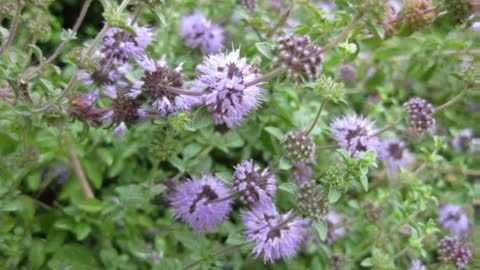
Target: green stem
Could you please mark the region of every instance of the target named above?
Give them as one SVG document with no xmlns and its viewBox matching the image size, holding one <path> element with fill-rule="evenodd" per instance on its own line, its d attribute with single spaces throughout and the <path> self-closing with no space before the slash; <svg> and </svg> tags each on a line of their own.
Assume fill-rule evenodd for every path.
<svg viewBox="0 0 480 270">
<path fill-rule="evenodd" d="M 244 246 L 250 244 L 247 242 L 239 244 L 230 247 L 218 249 L 212 252 L 212 253 L 209 257 L 200 259 L 193 262 L 187 265 L 183 268 L 181 269 L 185 270 L 188 270 L 193 269 L 200 264 L 206 259 L 209 258 L 213 258 L 222 255 L 227 254 L 231 252 L 239 249 Z"/>
<path fill-rule="evenodd" d="M 317 123 L 324 108 L 327 102 L 327 99 L 324 99 L 322 102 L 320 107 L 313 122 L 310 127 L 306 133 L 306 135 L 309 135 L 313 130 Z"/>
<path fill-rule="evenodd" d="M 245 84 L 245 88 L 246 87 L 252 86 L 261 82 L 267 81 L 273 78 L 282 72 L 284 69 L 283 67 L 279 67 L 264 75 L 250 82 L 248 82 Z"/>
<path fill-rule="evenodd" d="M 462 98 L 466 93 L 468 89 L 469 88 L 466 88 L 463 90 L 457 95 L 450 100 L 434 109 L 433 113 L 431 114 L 434 114 L 443 110 L 449 106 L 453 104 Z"/>
<path fill-rule="evenodd" d="M 35 109 L 32 109 L 32 112 L 37 113 L 44 112 L 51 108 L 55 103 L 59 101 L 64 97 L 72 90 L 74 86 L 77 81 L 77 70 L 75 70 L 71 78 L 66 87 L 55 100 L 52 101 L 43 107 Z"/>
</svg>

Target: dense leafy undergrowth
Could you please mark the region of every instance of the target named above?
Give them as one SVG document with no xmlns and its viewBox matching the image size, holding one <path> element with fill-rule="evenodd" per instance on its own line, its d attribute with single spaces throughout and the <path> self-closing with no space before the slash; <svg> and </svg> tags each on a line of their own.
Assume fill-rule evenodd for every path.
<svg viewBox="0 0 480 270">
<path fill-rule="evenodd" d="M 472 0 L 339 0 L 335 1 L 279 0 L 262 1 L 154 0 L 92 1 L 2 0 L 0 4 L 0 269 L 94 270 L 99 269 L 440 269 L 480 269 L 480 231 L 478 227 L 480 200 L 480 139 L 479 44 L 478 1 Z"/>
</svg>

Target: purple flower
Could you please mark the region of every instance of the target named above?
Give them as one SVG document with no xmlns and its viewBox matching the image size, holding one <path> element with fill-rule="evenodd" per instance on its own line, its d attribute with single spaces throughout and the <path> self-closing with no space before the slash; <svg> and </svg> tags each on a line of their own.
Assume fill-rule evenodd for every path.
<svg viewBox="0 0 480 270">
<path fill-rule="evenodd" d="M 220 180 L 213 176 L 209 175 L 204 175 L 199 179 L 195 179 L 187 180 L 183 186 L 177 187 L 172 199 L 171 204 L 175 212 L 175 218 L 183 221 L 189 225 L 196 232 L 205 231 L 223 223 L 231 211 L 231 199 L 225 199 L 230 195 L 229 191 Z"/>
<path fill-rule="evenodd" d="M 447 237 L 440 241 L 440 251 L 444 257 L 444 261 L 454 263 L 457 269 L 463 269 L 468 265 L 469 261 L 472 256 L 472 252 L 466 249 L 458 243 L 456 239 Z"/>
<path fill-rule="evenodd" d="M 225 123 L 230 128 L 242 121 L 244 116 L 258 106 L 259 102 L 259 95 L 262 89 L 255 84 L 249 85 L 249 83 L 255 80 L 258 76 L 258 71 L 253 67 L 246 63 L 246 59 L 239 56 L 239 49 L 226 54 L 222 53 L 208 56 L 203 64 L 197 66 L 197 71 L 202 74 L 192 83 L 191 90 L 205 93 L 202 97 L 202 101 L 213 114 L 214 120 L 217 125 Z"/>
<path fill-rule="evenodd" d="M 78 78 L 83 86 L 91 86 L 93 85 L 102 86 L 114 84 L 123 87 L 127 86 L 128 84 L 125 78 L 126 74 L 131 71 L 132 67 L 128 62 L 116 62 L 110 61 L 104 53 L 97 52 L 93 55 L 98 60 L 96 67 L 92 72 L 88 72 L 84 70 L 80 70 L 79 73 Z"/>
<path fill-rule="evenodd" d="M 431 115 L 434 111 L 434 107 L 429 103 L 425 100 L 417 97 L 409 100 L 404 106 L 408 114 L 408 123 L 410 131 L 414 136 L 418 137 L 432 128 L 435 123 L 435 119 L 432 118 Z"/>
<path fill-rule="evenodd" d="M 473 134 L 471 129 L 465 129 L 458 133 L 458 135 L 452 140 L 452 144 L 454 148 L 457 152 L 470 152 L 471 150 L 471 145 L 473 137 Z"/>
<path fill-rule="evenodd" d="M 399 168 L 404 168 L 411 164 L 414 159 L 414 157 L 406 147 L 404 142 L 397 138 L 389 138 L 381 140 L 381 146 L 379 149 L 379 158 L 384 161 L 386 169 L 391 172 L 395 172 Z"/>
<path fill-rule="evenodd" d="M 276 191 L 276 180 L 274 175 L 269 172 L 268 168 L 263 170 L 262 173 L 259 173 L 259 167 L 253 163 L 253 160 L 246 160 L 235 166 L 235 172 L 233 178 L 233 187 L 236 191 L 241 193 L 241 199 L 251 204 L 253 204 L 263 200 L 274 196 Z"/>
<path fill-rule="evenodd" d="M 438 213 L 438 222 L 444 229 L 453 233 L 459 238 L 463 238 L 469 229 L 468 218 L 462 208 L 458 206 L 449 204 L 445 204 L 440 206 Z"/>
<path fill-rule="evenodd" d="M 213 24 L 206 18 L 201 14 L 196 12 L 182 18 L 179 31 L 182 38 L 185 38 L 187 47 L 195 48 L 200 47 L 202 52 L 208 54 L 217 53 L 224 48 L 224 31 L 219 25 Z"/>
<path fill-rule="evenodd" d="M 282 215 L 278 213 L 275 206 L 270 200 L 259 204 L 256 204 L 251 211 L 243 211 L 242 218 L 246 228 L 245 235 L 247 241 L 255 243 L 255 247 L 252 251 L 256 258 L 262 254 L 264 263 L 273 262 L 283 257 L 292 258 L 297 254 L 301 244 L 305 237 L 311 222 L 307 219 L 298 217 L 292 219 L 293 214 L 291 211 Z"/>
<path fill-rule="evenodd" d="M 355 83 L 355 82 L 357 78 L 357 72 L 356 68 L 352 65 L 348 64 L 344 65 L 342 65 L 340 69 L 340 76 L 343 81 L 350 83 Z"/>
<path fill-rule="evenodd" d="M 133 84 L 129 96 L 135 98 L 140 95 L 145 97 L 153 101 L 152 106 L 158 110 L 162 116 L 169 116 L 179 110 L 181 111 L 190 110 L 192 107 L 200 102 L 199 98 L 195 98 L 190 96 L 179 94 L 169 89 L 169 87 L 178 88 L 183 88 L 184 84 L 181 72 L 183 66 L 181 65 L 174 69 L 170 68 L 167 64 L 164 55 L 160 60 L 156 61 L 145 56 L 139 61 L 139 65 L 144 69 L 144 75 L 141 80 Z"/>
<path fill-rule="evenodd" d="M 103 44 L 100 50 L 105 54 L 107 58 L 112 60 L 114 64 L 127 62 L 131 58 L 138 60 L 143 54 L 147 46 L 153 41 L 151 28 L 134 24 L 132 27 L 134 35 L 120 28 L 114 27 L 110 28 L 106 33 L 103 39 Z"/>
<path fill-rule="evenodd" d="M 352 115 L 341 118 L 338 118 L 333 121 L 331 125 L 331 135 L 337 142 L 340 147 L 348 151 L 352 157 L 357 158 L 359 153 L 370 151 L 377 151 L 379 147 L 380 143 L 376 133 L 377 131 L 373 123 L 363 118 L 356 115 Z"/>
<path fill-rule="evenodd" d="M 420 260 L 416 259 L 412 261 L 411 265 L 408 270 L 427 270 L 426 266 L 420 261 Z"/>
<path fill-rule="evenodd" d="M 296 162 L 294 166 L 294 170 L 292 174 L 292 178 L 296 181 L 296 183 L 300 185 L 308 181 L 312 178 L 313 174 L 311 167 L 305 162 Z"/>
<path fill-rule="evenodd" d="M 328 229 L 326 242 L 329 245 L 333 244 L 338 238 L 344 236 L 345 234 L 345 228 L 341 226 L 344 220 L 344 219 L 340 214 L 335 211 L 331 211 L 326 215 L 325 220 L 326 224 L 327 222 Z"/>
</svg>

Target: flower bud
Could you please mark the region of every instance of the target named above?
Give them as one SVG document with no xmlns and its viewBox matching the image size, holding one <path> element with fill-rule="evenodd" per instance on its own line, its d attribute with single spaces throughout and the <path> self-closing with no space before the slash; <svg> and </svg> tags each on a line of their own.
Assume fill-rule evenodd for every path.
<svg viewBox="0 0 480 270">
<path fill-rule="evenodd" d="M 315 219 L 320 219 L 324 217 L 329 211 L 328 198 L 325 191 L 312 180 L 307 182 L 306 182 L 300 186 L 300 190 L 297 197 L 298 201 L 298 207 L 300 211 L 304 216 L 309 217 Z"/>
<path fill-rule="evenodd" d="M 289 131 L 285 136 L 282 141 L 285 149 L 286 149 L 287 155 L 292 162 L 309 161 L 313 156 L 314 150 L 315 152 L 315 147 L 314 143 L 312 139 L 309 135 L 302 131 Z"/>
</svg>

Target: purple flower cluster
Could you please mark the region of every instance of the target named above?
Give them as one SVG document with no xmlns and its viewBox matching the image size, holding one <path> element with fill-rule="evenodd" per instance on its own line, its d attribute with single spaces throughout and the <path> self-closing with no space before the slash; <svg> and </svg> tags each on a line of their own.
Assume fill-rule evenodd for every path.
<svg viewBox="0 0 480 270">
<path fill-rule="evenodd" d="M 427 270 L 426 266 L 420 261 L 420 260 L 416 259 L 412 261 L 411 266 L 407 269 L 410 270 Z"/>
<path fill-rule="evenodd" d="M 305 162 L 300 161 L 300 162 L 295 163 L 294 168 L 294 170 L 292 174 L 292 178 L 295 180 L 298 185 L 300 185 L 308 181 L 312 178 L 313 174 L 311 167 Z"/>
<path fill-rule="evenodd" d="M 414 157 L 410 152 L 406 146 L 404 142 L 397 138 L 389 138 L 381 140 L 381 146 L 378 152 L 379 158 L 385 162 L 385 167 L 389 172 L 393 172 L 397 171 L 397 169 L 406 167 L 412 163 L 414 159 Z"/>
<path fill-rule="evenodd" d="M 377 151 L 380 145 L 380 141 L 376 135 L 377 131 L 373 123 L 357 115 L 351 115 L 342 118 L 338 118 L 333 121 L 330 126 L 331 130 L 331 134 L 341 148 L 347 150 L 353 158 L 357 158 L 358 154 L 369 151 Z"/>
<path fill-rule="evenodd" d="M 253 204 L 264 200 L 268 200 L 276 194 L 276 180 L 274 176 L 268 169 L 264 169 L 263 172 L 259 173 L 259 167 L 254 164 L 253 160 L 246 160 L 243 161 L 235 167 L 235 172 L 233 178 L 233 188 L 242 195 L 239 197 L 244 201 Z"/>
<path fill-rule="evenodd" d="M 272 202 L 266 202 L 255 205 L 251 211 L 244 211 L 241 216 L 246 228 L 245 235 L 247 241 L 256 243 L 252 253 L 257 257 L 263 254 L 263 259 L 264 263 L 273 262 L 283 257 L 291 258 L 296 255 L 307 233 L 310 222 L 307 218 L 294 217 L 292 211 L 285 214 L 279 214 L 275 206 Z"/>
<path fill-rule="evenodd" d="M 185 39 L 185 42 L 188 47 L 195 48 L 200 47 L 201 51 L 206 54 L 217 53 L 224 48 L 224 31 L 219 25 L 213 24 L 205 17 L 201 14 L 196 12 L 182 18 L 179 29 L 181 37 Z"/>
<path fill-rule="evenodd" d="M 471 129 L 467 129 L 460 131 L 457 135 L 452 141 L 453 148 L 458 152 L 470 152 L 471 150 L 471 146 L 473 138 L 473 133 Z"/>
<path fill-rule="evenodd" d="M 461 269 L 465 268 L 468 264 L 472 256 L 472 252 L 470 250 L 466 249 L 461 245 L 458 242 L 455 238 L 446 237 L 440 241 L 440 248 L 439 246 L 440 251 L 443 255 L 445 261 L 453 263 L 457 269 Z"/>
<path fill-rule="evenodd" d="M 409 100 L 404 106 L 408 114 L 408 124 L 412 135 L 417 136 L 417 137 L 421 135 L 425 132 L 428 132 L 435 125 L 435 120 L 430 116 L 434 111 L 433 106 L 425 100 L 417 97 Z"/>
<path fill-rule="evenodd" d="M 253 81 L 259 76 L 257 69 L 247 63 L 245 58 L 240 58 L 239 49 L 226 54 L 222 53 L 208 56 L 203 64 L 197 66 L 197 71 L 202 74 L 192 83 L 191 89 L 196 92 L 203 92 L 202 102 L 213 114 L 214 120 L 216 124 L 225 124 L 230 128 L 242 121 L 244 116 L 257 107 L 259 103 L 259 96 L 262 90 Z"/>
<path fill-rule="evenodd" d="M 229 198 L 229 191 L 220 180 L 213 176 L 209 175 L 204 175 L 199 179 L 192 179 L 185 182 L 182 186 L 178 187 L 172 199 L 171 204 L 175 211 L 175 217 L 190 225 L 195 232 L 199 232 L 211 229 L 225 221 L 232 209 L 231 206 L 232 201 Z"/>
<path fill-rule="evenodd" d="M 335 211 L 330 211 L 325 217 L 325 221 L 327 224 L 328 228 L 327 237 L 326 241 L 328 245 L 332 245 L 337 239 L 345 235 L 345 228 L 341 225 L 344 221 L 344 217 Z"/>
<path fill-rule="evenodd" d="M 454 205 L 449 204 L 445 204 L 440 206 L 438 213 L 438 222 L 444 229 L 453 233 L 460 239 L 464 237 L 469 230 L 469 222 L 467 216 L 461 207 Z"/>
</svg>

